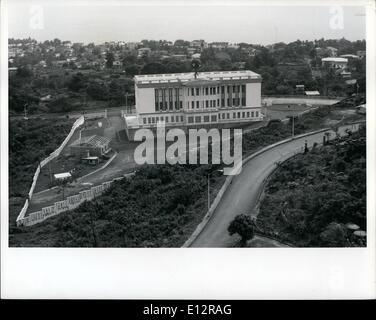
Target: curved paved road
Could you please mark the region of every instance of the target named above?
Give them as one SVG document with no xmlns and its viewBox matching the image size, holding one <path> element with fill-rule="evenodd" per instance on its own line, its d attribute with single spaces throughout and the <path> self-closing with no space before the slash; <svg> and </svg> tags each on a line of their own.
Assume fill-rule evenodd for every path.
<svg viewBox="0 0 376 320">
<path fill-rule="evenodd" d="M 322 143 L 324 133 L 322 132 L 307 137 L 303 137 L 286 143 L 269 150 L 255 157 L 243 165 L 242 171 L 238 176 L 234 177 L 232 182 L 217 207 L 213 215 L 196 239 L 191 243 L 190 247 L 227 247 L 232 245 L 235 241 L 235 237 L 230 237 L 227 231 L 228 226 L 235 216 L 242 213 L 249 213 L 254 214 L 252 212 L 257 202 L 259 195 L 263 188 L 263 181 L 269 176 L 276 166 L 275 162 L 285 160 L 303 149 L 305 141 L 307 140 L 308 147 L 312 147 L 313 142 Z M 346 128 L 354 130 L 354 126 L 345 126 L 340 128 L 339 133 L 344 135 Z M 330 138 L 336 136 L 334 132 L 330 130 Z"/>
</svg>

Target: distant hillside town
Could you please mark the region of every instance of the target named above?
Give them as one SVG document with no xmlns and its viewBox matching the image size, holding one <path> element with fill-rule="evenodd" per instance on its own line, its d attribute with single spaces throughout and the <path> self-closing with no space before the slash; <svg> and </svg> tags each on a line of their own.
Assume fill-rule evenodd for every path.
<svg viewBox="0 0 376 320">
<path fill-rule="evenodd" d="M 193 72 L 192 61 L 196 60 L 200 62 L 199 72 L 252 70 L 262 76 L 262 95 L 301 95 L 348 96 L 352 94 L 365 92 L 365 78 L 366 44 L 365 40 L 349 41 L 345 39 L 304 41 L 299 40 L 289 43 L 280 42 L 266 46 L 248 43 L 208 42 L 202 39 L 188 41 L 180 39 L 175 41 L 159 40 L 144 40 L 137 42 L 112 41 L 101 44 L 74 43 L 57 39 L 40 42 L 29 39 L 9 39 L 9 105 L 10 113 L 37 112 L 67 112 L 75 110 L 115 107 L 131 108 L 135 105 L 134 90 L 134 76 L 139 75 Z"/>
</svg>

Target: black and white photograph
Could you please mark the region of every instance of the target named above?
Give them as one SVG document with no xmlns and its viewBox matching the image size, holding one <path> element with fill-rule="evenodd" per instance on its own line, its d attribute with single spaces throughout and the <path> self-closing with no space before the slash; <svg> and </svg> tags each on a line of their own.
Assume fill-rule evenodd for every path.
<svg viewBox="0 0 376 320">
<path fill-rule="evenodd" d="M 2 16 L 6 13 L 1 50 L 7 56 L 2 58 L 2 115 L 1 140 L 7 147 L 2 149 L 2 186 L 2 224 L 6 224 L 6 246 L 13 250 L 42 248 L 67 249 L 176 248 L 185 252 L 184 248 L 239 249 L 238 254 L 251 254 L 262 249 L 280 252 L 297 248 L 345 249 L 373 248 L 373 235 L 374 208 L 370 211 L 367 173 L 370 165 L 368 133 L 370 103 L 374 102 L 374 84 L 369 83 L 375 57 L 369 52 L 371 31 L 367 27 L 367 12 L 375 10 L 375 2 L 314 1 L 303 4 L 280 1 L 265 3 L 249 1 L 230 2 L 146 1 L 17 1 L 2 1 Z"/>
</svg>

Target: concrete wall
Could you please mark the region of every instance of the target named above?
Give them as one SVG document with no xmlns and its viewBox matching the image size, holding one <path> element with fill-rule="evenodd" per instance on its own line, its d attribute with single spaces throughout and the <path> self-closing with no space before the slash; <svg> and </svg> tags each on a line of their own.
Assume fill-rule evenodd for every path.
<svg viewBox="0 0 376 320">
<path fill-rule="evenodd" d="M 136 88 L 136 104 L 137 112 L 140 113 L 151 113 L 155 112 L 155 93 L 154 88 Z"/>
<path fill-rule="evenodd" d="M 17 225 L 30 226 L 41 222 L 45 220 L 50 217 L 54 216 L 66 211 L 72 210 L 76 208 L 86 201 L 89 201 L 102 194 L 106 190 L 107 190 L 114 181 L 120 179 L 118 178 L 111 181 L 105 182 L 100 185 L 91 187 L 90 189 L 82 191 L 78 194 L 67 197 L 65 200 L 56 202 L 52 206 L 43 207 L 40 211 L 32 212 L 27 216 L 22 218 L 17 221 Z"/>
<path fill-rule="evenodd" d="M 249 107 L 261 107 L 261 83 L 247 83 L 246 86 L 246 105 Z"/>
</svg>

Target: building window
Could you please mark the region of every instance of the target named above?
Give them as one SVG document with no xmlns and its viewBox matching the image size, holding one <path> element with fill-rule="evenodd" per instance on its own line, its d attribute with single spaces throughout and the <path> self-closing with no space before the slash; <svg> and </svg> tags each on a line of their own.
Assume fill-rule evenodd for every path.
<svg viewBox="0 0 376 320">
<path fill-rule="evenodd" d="M 173 110 L 173 103 L 171 100 L 169 103 L 170 106 L 169 107 L 170 110 Z"/>
<path fill-rule="evenodd" d="M 221 93 L 224 94 L 225 92 L 225 87 L 223 85 L 221 88 Z"/>
<path fill-rule="evenodd" d="M 232 90 L 233 93 L 237 92 L 236 91 L 236 87 L 237 86 L 233 85 Z"/>
<path fill-rule="evenodd" d="M 189 116 L 191 117 L 188 117 L 188 123 L 193 123 L 193 116 Z"/>
<path fill-rule="evenodd" d="M 245 94 L 246 90 L 246 85 L 242 85 L 242 93 Z"/>
<path fill-rule="evenodd" d="M 230 106 L 230 100 L 231 99 L 227 98 L 227 106 Z"/>
<path fill-rule="evenodd" d="M 191 95 L 194 96 L 194 88 L 191 88 Z"/>
<path fill-rule="evenodd" d="M 216 115 L 212 115 L 211 118 L 211 122 L 216 122 L 217 120 L 217 116 Z"/>
<path fill-rule="evenodd" d="M 205 89 L 205 94 L 208 95 L 209 95 L 209 89 L 207 86 Z"/>
<path fill-rule="evenodd" d="M 148 124 L 152 123 L 151 122 L 151 118 L 148 118 Z"/>
<path fill-rule="evenodd" d="M 260 112 L 256 111 L 256 117 L 259 117 L 259 113 Z"/>
<path fill-rule="evenodd" d="M 199 88 L 196 88 L 196 94 L 198 97 L 199 93 Z"/>
<path fill-rule="evenodd" d="M 247 112 L 247 118 L 251 117 L 250 116 L 250 112 Z"/>
<path fill-rule="evenodd" d="M 196 101 L 196 107 L 198 110 L 199 106 L 199 101 Z"/>
<path fill-rule="evenodd" d="M 239 119 L 241 116 L 239 111 L 237 115 Z"/>
<path fill-rule="evenodd" d="M 155 102 L 155 111 L 159 111 L 158 104 L 158 102 Z"/>
<path fill-rule="evenodd" d="M 245 112 L 242 112 L 242 118 L 245 118 Z"/>
<path fill-rule="evenodd" d="M 215 109 L 216 105 L 216 100 L 213 100 L 213 106 Z"/>
<path fill-rule="evenodd" d="M 171 122 L 174 122 L 174 116 L 171 116 Z"/>
<path fill-rule="evenodd" d="M 246 101 L 245 97 L 242 97 L 242 106 L 246 106 Z"/>
<path fill-rule="evenodd" d="M 231 118 L 230 117 L 230 115 L 231 114 L 227 113 L 227 119 Z"/>
<path fill-rule="evenodd" d="M 233 115 L 233 119 L 236 119 L 236 113 L 234 111 Z"/>
<path fill-rule="evenodd" d="M 237 85 L 237 92 L 240 93 L 240 85 Z"/>
<path fill-rule="evenodd" d="M 153 116 L 152 118 L 152 122 L 154 125 L 155 121 L 155 118 Z"/>
<path fill-rule="evenodd" d="M 251 115 L 252 119 L 254 116 L 254 112 L 252 110 Z"/>
<path fill-rule="evenodd" d="M 195 119 L 195 123 L 201 123 L 201 116 L 196 116 Z"/>
<path fill-rule="evenodd" d="M 217 104 L 218 108 L 220 105 L 220 101 L 221 100 L 217 99 Z"/>
<path fill-rule="evenodd" d="M 221 106 L 224 107 L 225 105 L 225 100 L 223 99 L 221 99 Z"/>
<path fill-rule="evenodd" d="M 228 95 L 230 92 L 230 88 L 231 87 L 227 86 L 227 91 Z"/>
<path fill-rule="evenodd" d="M 210 108 L 212 108 L 212 100 L 210 100 Z"/>
<path fill-rule="evenodd" d="M 143 124 L 146 124 L 146 118 L 143 118 Z"/>
<path fill-rule="evenodd" d="M 214 87 L 213 89 L 213 93 L 215 96 L 216 92 L 216 87 Z"/>
<path fill-rule="evenodd" d="M 233 97 L 232 102 L 233 106 L 236 106 L 236 99 L 234 98 Z"/>
<path fill-rule="evenodd" d="M 191 102 L 192 109 L 194 109 L 194 101 Z"/>
<path fill-rule="evenodd" d="M 204 122 L 209 122 L 209 116 L 204 116 Z"/>
<path fill-rule="evenodd" d="M 181 100 L 180 102 L 180 109 L 184 108 L 183 107 L 183 104 Z"/>
<path fill-rule="evenodd" d="M 210 95 L 214 94 L 213 93 L 213 89 L 214 88 L 210 87 Z"/>
<path fill-rule="evenodd" d="M 179 117 L 181 118 L 181 122 L 183 122 L 183 116 Z"/>
<path fill-rule="evenodd" d="M 165 122 L 168 123 L 169 121 L 168 120 L 168 116 L 165 117 Z"/>
<path fill-rule="evenodd" d="M 210 101 L 206 100 L 205 103 L 206 108 L 210 107 L 209 106 L 209 102 Z"/>
</svg>

